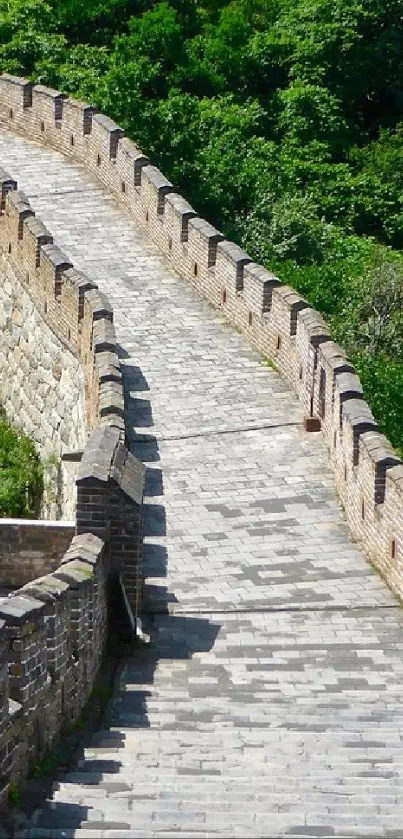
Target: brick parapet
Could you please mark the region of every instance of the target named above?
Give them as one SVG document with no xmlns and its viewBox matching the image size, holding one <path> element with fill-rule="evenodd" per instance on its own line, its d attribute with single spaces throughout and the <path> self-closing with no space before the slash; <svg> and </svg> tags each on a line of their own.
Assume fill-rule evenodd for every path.
<svg viewBox="0 0 403 839">
<path fill-rule="evenodd" d="M 0 532 L 11 556 L 27 554 L 14 579 L 4 567 L 1 583 L 23 586 L 0 602 L 0 674 L 2 681 L 0 707 L 0 790 L 26 776 L 30 762 L 38 762 L 66 724 L 74 721 L 90 693 L 101 659 L 107 632 L 107 605 L 109 576 L 119 574 L 135 617 L 140 609 L 142 513 L 145 469 L 126 448 L 123 384 L 110 303 L 93 282 L 76 270 L 32 209 L 25 195 L 18 190 L 16 182 L 0 169 L 0 256 L 4 264 L 8 264 L 40 316 L 68 353 L 77 359 L 84 375 L 87 438 L 80 464 L 74 525 L 62 523 L 56 550 L 46 550 L 52 522 L 8 522 Z M 96 136 L 103 170 L 107 173 L 110 159 L 116 159 L 122 132 L 89 107 L 70 101 L 57 92 L 8 78 L 13 101 L 8 108 L 8 117 L 22 133 L 30 113 L 32 134 L 41 140 L 51 135 L 53 146 L 63 140 L 75 154 L 79 144 L 78 125 L 82 133 L 82 151 L 86 148 L 85 136 Z M 147 161 L 142 155 L 135 162 L 136 184 Z M 162 203 L 166 192 L 163 184 L 154 184 L 156 200 Z M 36 530 L 24 543 L 22 533 L 30 525 Z M 62 553 L 74 527 L 76 535 L 60 560 Z"/>
<path fill-rule="evenodd" d="M 248 340 L 265 356 L 269 356 L 302 400 L 307 420 L 315 420 L 313 427 L 320 425 L 328 447 L 337 487 L 351 532 L 371 561 L 381 570 L 389 584 L 399 595 L 403 595 L 403 485 L 399 470 L 403 467 L 394 453 L 379 455 L 385 446 L 363 396 L 352 366 L 341 349 L 335 345 L 323 320 L 296 291 L 281 284 L 280 279 L 255 262 L 198 215 L 117 125 L 91 107 L 18 79 L 5 75 L 0 78 L 0 120 L 7 128 L 51 146 L 84 165 L 114 194 L 151 238 L 175 269 L 217 307 L 221 308 L 227 319 L 244 332 Z M 365 436 L 370 429 L 373 435 L 371 445 Z M 354 378 L 346 381 L 344 373 Z"/>
<path fill-rule="evenodd" d="M 74 537 L 59 566 L 51 573 L 32 580 L 0 603 L 0 671 L 2 682 L 0 709 L 0 775 L 3 791 L 11 783 L 18 783 L 26 775 L 30 764 L 40 762 L 61 731 L 75 720 L 89 695 L 103 655 L 107 632 L 106 588 L 109 571 L 109 552 L 106 543 L 93 534 L 88 533 Z"/>
<path fill-rule="evenodd" d="M 91 281 L 72 266 L 71 262 L 54 243 L 52 235 L 37 218 L 24 194 L 16 189 L 16 182 L 8 178 L 7 183 L 12 185 L 5 195 L 3 210 L 0 214 L 0 250 L 3 258 L 8 261 L 50 329 L 69 351 L 79 359 L 85 374 L 86 408 L 86 423 L 88 432 L 100 425 L 115 425 L 123 434 L 124 430 L 124 396 L 113 321 L 113 313 L 109 302 Z"/>
<path fill-rule="evenodd" d="M 0 581 L 7 584 L 10 589 L 21 587 L 36 577 L 53 571 L 60 564 L 60 558 L 65 552 L 75 533 L 75 521 L 56 521 L 0 518 Z"/>
</svg>

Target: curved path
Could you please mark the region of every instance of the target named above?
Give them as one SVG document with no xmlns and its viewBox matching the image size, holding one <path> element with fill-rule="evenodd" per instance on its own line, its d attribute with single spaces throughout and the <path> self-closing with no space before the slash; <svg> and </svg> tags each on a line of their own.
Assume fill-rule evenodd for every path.
<svg viewBox="0 0 403 839">
<path fill-rule="evenodd" d="M 148 465 L 144 568 L 148 583 L 146 607 L 153 643 L 123 663 L 105 729 L 91 738 L 74 772 L 69 773 L 37 814 L 28 834 L 31 838 L 227 837 L 401 836 L 403 793 L 403 616 L 395 599 L 349 538 L 335 495 L 321 435 L 303 433 L 299 404 L 282 380 L 173 272 L 115 202 L 89 175 L 57 154 L 4 132 L 0 134 L 0 159 L 73 262 L 99 284 L 113 303 L 117 336 L 121 346 L 134 452 Z"/>
</svg>

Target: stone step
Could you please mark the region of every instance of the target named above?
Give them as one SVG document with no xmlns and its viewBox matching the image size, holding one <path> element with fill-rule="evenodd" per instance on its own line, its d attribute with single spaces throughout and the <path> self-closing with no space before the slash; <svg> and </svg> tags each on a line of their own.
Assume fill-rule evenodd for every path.
<svg viewBox="0 0 403 839">
<path fill-rule="evenodd" d="M 258 752 L 259 750 L 259 744 L 253 744 L 249 747 L 241 742 L 222 741 L 217 743 L 216 741 L 202 745 L 199 743 L 183 743 L 171 739 L 166 731 L 166 737 L 151 741 L 144 739 L 122 742 L 116 745 L 110 740 L 111 746 L 86 745 L 84 748 L 86 756 L 93 753 L 99 756 L 103 754 L 108 755 L 123 749 L 128 752 L 133 753 L 149 754 L 153 756 L 159 755 L 159 750 L 163 748 L 171 754 L 197 754 L 204 753 L 222 755 L 224 750 L 228 750 L 232 751 L 251 748 Z M 396 744 L 395 751 L 399 751 L 399 745 Z M 403 743 L 400 748 L 403 753 Z M 264 749 L 263 743 L 260 749 Z"/>
<path fill-rule="evenodd" d="M 131 823 L 116 819 L 108 819 L 106 815 L 105 819 L 95 820 L 83 820 L 79 822 L 71 820 L 54 819 L 50 819 L 45 820 L 35 828 L 30 829 L 41 831 L 41 830 L 57 832 L 61 830 L 61 836 L 65 832 L 68 838 L 68 831 L 75 831 L 79 829 L 83 831 L 87 831 L 86 835 L 88 839 L 88 831 L 91 831 L 97 839 L 104 834 L 105 831 L 114 831 L 119 832 L 131 829 Z M 141 816 L 141 824 L 136 826 L 142 828 L 144 821 L 152 822 L 151 814 L 148 820 Z M 31 839 L 31 832 L 27 835 Z"/>
<path fill-rule="evenodd" d="M 150 830 L 128 828 L 122 829 L 105 828 L 106 831 L 91 827 L 69 828 L 38 827 L 36 828 L 31 828 L 24 839 L 102 839 L 106 835 L 108 839 L 151 839 Z M 201 835 L 197 833 L 198 839 L 202 839 Z"/>
<path fill-rule="evenodd" d="M 232 831 L 230 836 L 227 830 L 198 830 L 193 833 L 186 827 L 183 829 L 177 829 L 173 832 L 164 828 L 159 831 L 138 828 L 122 829 L 105 829 L 105 831 L 95 830 L 92 828 L 63 829 L 47 828 L 31 828 L 24 839 L 154 839 L 154 837 L 161 837 L 161 839 L 193 839 L 226 839 L 232 839 L 236 836 L 244 836 L 242 827 L 239 832 Z"/>
<path fill-rule="evenodd" d="M 209 796 L 195 788 L 186 790 L 175 790 L 169 795 L 147 792 L 142 795 L 134 790 L 130 792 L 123 792 L 109 793 L 94 797 L 86 795 L 87 790 L 82 790 L 78 793 L 67 796 L 64 792 L 60 794 L 55 793 L 54 800 L 56 808 L 68 806 L 85 807 L 95 812 L 107 806 L 108 811 L 120 813 L 125 818 L 131 813 L 164 810 L 194 811 L 212 804 L 223 810 L 232 810 L 252 802 L 258 811 L 272 811 L 278 809 L 279 803 L 279 793 L 264 796 L 254 792 L 246 793 L 228 793 L 220 790 L 215 796 L 213 788 Z M 281 798 L 281 806 L 292 806 L 296 801 L 300 801 L 300 796 L 296 794 L 283 794 Z M 344 806 L 343 796 L 339 796 L 339 801 L 333 801 L 330 793 L 328 799 L 337 809 L 337 805 Z M 304 796 L 304 800 L 318 802 L 318 796 L 314 796 L 310 799 Z M 50 809 L 44 807 L 43 812 L 51 813 Z"/>
<path fill-rule="evenodd" d="M 70 828 L 66 827 L 62 828 L 46 827 L 31 827 L 24 838 L 25 839 L 102 839 L 102 834 L 99 830 L 78 828 Z"/>
</svg>

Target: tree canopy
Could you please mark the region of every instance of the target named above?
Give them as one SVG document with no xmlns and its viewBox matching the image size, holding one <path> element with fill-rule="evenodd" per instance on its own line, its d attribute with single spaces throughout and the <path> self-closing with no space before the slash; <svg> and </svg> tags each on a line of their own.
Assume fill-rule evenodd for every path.
<svg viewBox="0 0 403 839">
<path fill-rule="evenodd" d="M 117 120 L 202 214 L 249 251 L 250 255 L 300 290 L 328 319 L 338 340 L 345 345 L 362 377 L 365 393 L 384 432 L 396 446 L 403 447 L 403 256 L 403 14 L 400 0 L 138 0 L 0 0 L 0 70 L 27 76 L 90 101 Z"/>
</svg>

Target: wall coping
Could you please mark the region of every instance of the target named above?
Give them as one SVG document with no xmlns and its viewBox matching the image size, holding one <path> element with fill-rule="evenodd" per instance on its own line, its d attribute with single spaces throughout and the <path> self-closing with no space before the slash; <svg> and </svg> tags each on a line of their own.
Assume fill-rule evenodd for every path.
<svg viewBox="0 0 403 839">
<path fill-rule="evenodd" d="M 49 529 L 53 528 L 66 529 L 70 529 L 75 527 L 75 520 L 68 520 L 34 519 L 29 519 L 25 518 L 23 519 L 2 517 L 0 520 L 0 528 L 8 526 L 17 526 L 22 529 L 35 527 L 39 529 Z"/>
<path fill-rule="evenodd" d="M 24 546 L 30 549 L 23 577 L 29 573 L 37 555 L 41 555 L 46 568 L 46 549 L 41 539 L 51 532 L 74 536 L 55 570 L 31 580 L 0 601 L 0 664 L 4 702 L 0 709 L 0 777 L 8 783 L 18 781 L 27 774 L 29 760 L 40 760 L 63 726 L 78 715 L 90 692 L 102 657 L 106 639 L 108 582 L 111 574 L 119 573 L 123 586 L 126 573 L 136 613 L 140 605 L 140 578 L 138 540 L 141 534 L 140 518 L 144 489 L 145 468 L 129 451 L 126 444 L 123 381 L 110 302 L 90 279 L 75 269 L 71 261 L 55 243 L 52 235 L 34 212 L 26 196 L 18 189 L 16 181 L 1 169 L 0 254 L 10 265 L 47 325 L 66 348 L 78 359 L 83 370 L 86 388 L 86 442 L 82 453 L 67 452 L 67 459 L 81 460 L 77 485 L 78 499 L 75 521 L 0 518 L 0 531 L 4 556 L 13 558 L 19 549 L 22 563 Z M 40 100 L 60 120 L 63 111 L 53 111 L 66 97 L 41 86 L 23 85 L 33 93 L 32 100 L 24 99 L 24 110 Z M 98 527 L 98 512 L 94 512 L 93 495 L 102 479 L 108 488 L 102 500 L 105 522 L 103 529 Z M 108 119 L 99 118 L 95 122 L 103 129 L 122 135 Z M 30 733 L 33 725 L 42 727 L 41 737 L 33 743 Z M 52 723 L 47 727 L 42 712 L 49 704 Z M 47 563 L 51 568 L 57 554 L 51 549 Z M 6 83 L 17 89 L 19 82 L 6 76 Z M 12 729 L 18 724 L 18 738 Z M 113 506 L 108 500 L 114 491 Z"/>
<path fill-rule="evenodd" d="M 199 215 L 171 184 L 114 122 L 91 107 L 22 79 L 5 74 L 0 79 L 0 123 L 9 130 L 55 149 L 86 168 L 110 191 L 166 258 L 169 264 L 234 325 L 263 356 L 270 359 L 301 400 L 308 430 L 321 428 L 327 446 L 336 484 L 351 534 L 394 591 L 403 596 L 403 465 L 389 445 L 365 434 L 381 435 L 371 411 L 363 397 L 361 384 L 343 349 L 334 343 L 322 316 L 299 294 L 262 266 L 253 263 L 243 251 Z M 112 426 L 124 436 L 124 404 L 121 400 L 119 369 L 113 323 L 91 298 L 91 292 L 73 276 L 68 276 L 64 263 L 54 260 L 55 288 L 63 305 L 63 291 L 69 281 L 75 290 L 82 323 L 91 324 L 95 347 L 90 349 L 92 375 L 96 377 L 102 369 L 99 385 L 99 406 L 92 406 L 90 429 Z M 32 213 L 24 196 L 12 195 L 15 181 L 4 174 L 2 200 L 22 231 L 32 226 Z M 94 467 L 95 480 L 107 482 L 100 474 L 103 468 L 101 460 Z M 55 254 L 54 250 L 37 239 L 40 253 Z M 103 366 L 93 359 L 108 358 Z M 86 468 L 87 457 L 84 451 L 82 469 Z M 97 385 L 90 388 L 90 393 L 98 392 Z"/>
<path fill-rule="evenodd" d="M 392 464 L 386 469 L 386 488 L 382 511 L 377 507 L 383 522 L 382 545 L 375 548 L 373 527 L 369 521 L 358 526 L 355 508 L 363 494 L 375 495 L 375 485 L 369 487 L 369 475 L 376 467 L 374 449 L 366 449 L 357 473 L 348 470 L 348 463 L 355 468 L 360 437 L 371 428 L 378 428 L 363 397 L 361 383 L 343 349 L 334 343 L 323 317 L 298 293 L 265 268 L 252 261 L 248 255 L 200 216 L 118 125 L 91 106 L 65 96 L 60 114 L 48 104 L 59 93 L 4 73 L 0 78 L 0 123 L 15 132 L 51 146 L 90 170 L 127 210 L 137 224 L 142 227 L 179 274 L 190 282 L 237 327 L 262 354 L 271 358 L 302 401 L 306 417 L 315 421 L 305 427 L 321 427 L 328 446 L 337 486 L 353 536 L 359 539 L 368 556 L 376 563 L 378 553 L 388 551 L 393 529 L 390 522 L 403 517 L 403 498 L 391 494 L 389 476 Z M 115 345 L 110 327 L 104 322 L 96 337 L 98 351 L 114 352 Z M 399 552 L 403 553 L 403 534 L 397 534 Z M 103 418 L 108 425 L 108 412 L 104 412 Z"/>
</svg>

